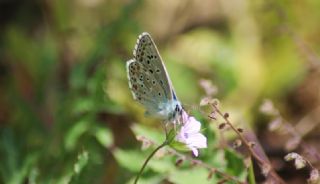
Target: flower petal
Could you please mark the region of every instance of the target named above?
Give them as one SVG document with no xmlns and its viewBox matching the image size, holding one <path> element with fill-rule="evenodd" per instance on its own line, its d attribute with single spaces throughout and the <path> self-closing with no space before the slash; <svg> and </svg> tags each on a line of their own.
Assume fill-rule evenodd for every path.
<svg viewBox="0 0 320 184">
<path fill-rule="evenodd" d="M 183 110 L 181 120 L 183 121 L 179 131 L 176 135 L 176 140 L 179 142 L 183 143 L 188 149 L 192 150 L 193 154 L 197 157 L 199 153 L 197 148 L 207 148 L 207 139 L 204 135 L 200 133 L 201 125 L 201 123 L 194 118 L 195 117 L 190 116 L 184 111 Z"/>
<path fill-rule="evenodd" d="M 195 157 L 196 157 L 200 154 L 198 154 L 198 150 L 195 148 L 191 148 L 192 151 Z"/>
<path fill-rule="evenodd" d="M 186 145 L 187 144 L 190 146 L 200 148 L 207 148 L 207 140 L 205 136 L 200 133 L 195 133 L 197 134 L 191 134 L 186 141 Z"/>
<path fill-rule="evenodd" d="M 184 125 L 187 121 L 188 122 L 189 115 L 188 117 L 188 115 L 183 109 L 182 114 L 182 122 Z"/>
<path fill-rule="evenodd" d="M 176 140 L 183 143 L 186 143 L 187 139 L 185 132 L 182 130 L 182 127 L 180 131 L 176 136 Z"/>
<path fill-rule="evenodd" d="M 186 123 L 182 128 L 183 128 L 185 132 L 190 134 L 191 133 L 195 133 L 199 132 L 201 127 L 201 123 L 198 121 L 193 117 L 189 117 L 187 122 Z"/>
</svg>

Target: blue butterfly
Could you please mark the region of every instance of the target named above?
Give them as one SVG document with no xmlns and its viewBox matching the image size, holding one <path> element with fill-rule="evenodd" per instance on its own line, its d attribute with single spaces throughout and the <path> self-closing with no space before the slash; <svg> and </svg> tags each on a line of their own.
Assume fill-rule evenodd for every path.
<svg viewBox="0 0 320 184">
<path fill-rule="evenodd" d="M 160 55 L 154 42 L 151 37 L 148 33 L 144 32 L 139 37 L 136 44 L 133 54 L 134 58 L 128 61 L 127 62 L 127 73 L 129 82 L 129 86 L 131 90 L 134 99 L 144 106 L 146 110 L 146 115 L 152 116 L 161 119 L 165 121 L 174 122 L 181 114 L 183 109 L 180 102 L 177 98 L 170 79 Z"/>
</svg>

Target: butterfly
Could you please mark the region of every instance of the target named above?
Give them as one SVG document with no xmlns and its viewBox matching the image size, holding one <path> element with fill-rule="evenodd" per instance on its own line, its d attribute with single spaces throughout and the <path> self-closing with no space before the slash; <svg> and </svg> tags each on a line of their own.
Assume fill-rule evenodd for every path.
<svg viewBox="0 0 320 184">
<path fill-rule="evenodd" d="M 158 118 L 165 121 L 175 123 L 177 119 L 181 116 L 183 109 L 180 102 L 177 97 L 166 69 L 156 46 L 154 42 L 149 33 L 144 32 L 138 37 L 133 54 L 133 59 L 129 60 L 126 65 L 127 72 L 129 83 L 129 87 L 131 90 L 134 99 L 144 106 L 146 110 L 146 115 Z"/>
</svg>

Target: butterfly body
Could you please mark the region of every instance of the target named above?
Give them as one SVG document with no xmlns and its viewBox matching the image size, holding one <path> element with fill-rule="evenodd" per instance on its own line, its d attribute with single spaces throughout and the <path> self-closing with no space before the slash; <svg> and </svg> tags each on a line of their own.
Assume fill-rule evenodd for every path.
<svg viewBox="0 0 320 184">
<path fill-rule="evenodd" d="M 175 121 L 182 111 L 182 106 L 177 98 L 173 88 L 172 84 L 157 48 L 151 37 L 148 33 L 143 33 L 138 37 L 137 43 L 133 52 L 134 58 L 128 61 L 127 62 L 127 71 L 129 83 L 130 88 L 134 99 L 144 106 L 146 110 L 146 115 L 155 117 L 167 121 Z"/>
</svg>

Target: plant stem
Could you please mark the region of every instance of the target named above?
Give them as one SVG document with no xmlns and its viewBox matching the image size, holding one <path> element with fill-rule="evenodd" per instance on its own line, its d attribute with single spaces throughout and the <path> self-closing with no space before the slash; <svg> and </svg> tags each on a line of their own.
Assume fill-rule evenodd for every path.
<svg viewBox="0 0 320 184">
<path fill-rule="evenodd" d="M 255 179 L 254 171 L 252 159 L 250 157 L 250 163 L 248 176 L 249 184 L 256 184 Z"/>
<path fill-rule="evenodd" d="M 156 148 L 148 157 L 145 161 L 143 165 L 135 179 L 134 184 L 137 184 L 138 181 L 140 176 L 143 172 L 144 169 L 150 160 L 158 150 L 162 148 L 168 144 L 167 140 L 165 140 L 164 143 L 163 143 Z"/>
</svg>

